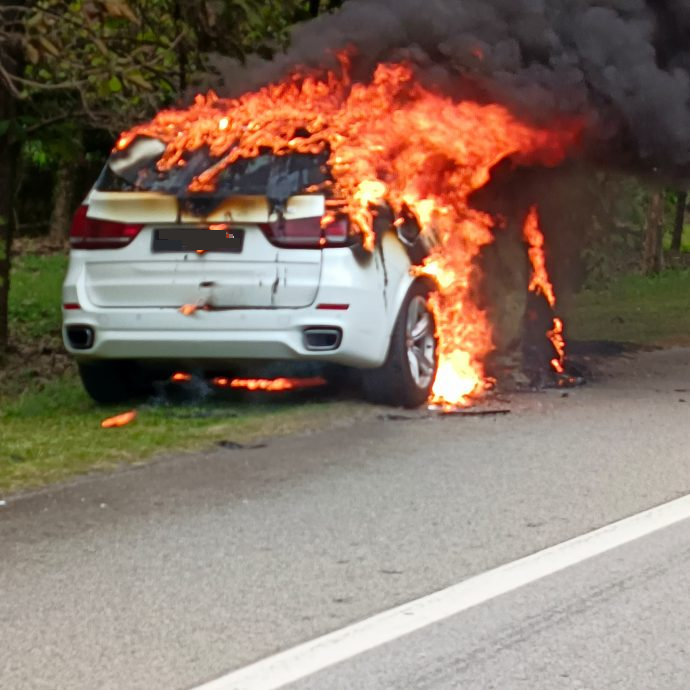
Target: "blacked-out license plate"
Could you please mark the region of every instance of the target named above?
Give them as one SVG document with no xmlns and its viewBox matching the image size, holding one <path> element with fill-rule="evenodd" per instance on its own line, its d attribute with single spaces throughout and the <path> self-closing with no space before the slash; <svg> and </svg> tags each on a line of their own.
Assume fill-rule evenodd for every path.
<svg viewBox="0 0 690 690">
<path fill-rule="evenodd" d="M 203 251 L 215 251 L 235 253 L 241 253 L 243 248 L 244 230 L 239 229 L 217 230 L 211 230 L 200 228 L 168 228 L 155 230 L 152 248 L 154 252 L 180 252 Z"/>
</svg>

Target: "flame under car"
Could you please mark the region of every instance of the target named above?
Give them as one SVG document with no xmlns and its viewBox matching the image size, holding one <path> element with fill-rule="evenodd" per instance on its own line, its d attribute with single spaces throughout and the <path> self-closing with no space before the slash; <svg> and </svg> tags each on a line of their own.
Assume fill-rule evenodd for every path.
<svg viewBox="0 0 690 690">
<path fill-rule="evenodd" d="M 155 172 L 158 142 L 143 140 L 114 155 L 76 215 L 72 226 L 70 263 L 63 289 L 63 331 L 66 348 L 76 358 L 86 391 L 98 402 L 121 402 L 149 392 L 157 372 L 185 369 L 212 376 L 254 362 L 305 362 L 345 366 L 360 371 L 364 393 L 371 401 L 414 407 L 427 401 L 437 369 L 436 325 L 426 300 L 432 285 L 410 274 L 415 255 L 423 256 L 423 247 L 409 227 L 399 228 L 383 219 L 376 231 L 376 250 L 364 251 L 361 234 L 352 231 L 348 218 L 338 213 L 338 202 L 307 190 L 324 178 L 323 158 L 316 156 L 261 157 L 240 163 L 225 173 L 213 195 L 185 195 L 189 173 L 208 163 L 208 158 L 187 162 L 185 168 L 162 175 Z M 148 182 L 142 184 L 148 165 L 152 172 Z"/>
</svg>

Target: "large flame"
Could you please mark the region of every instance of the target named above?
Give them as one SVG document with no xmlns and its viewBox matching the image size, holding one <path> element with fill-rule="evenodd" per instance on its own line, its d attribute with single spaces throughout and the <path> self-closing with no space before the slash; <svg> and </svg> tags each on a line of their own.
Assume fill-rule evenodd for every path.
<svg viewBox="0 0 690 690">
<path fill-rule="evenodd" d="M 557 128 L 537 128 L 520 121 L 501 105 L 456 102 L 419 84 L 410 65 L 380 64 L 369 83 L 352 83 L 347 54 L 342 54 L 340 70 L 316 74 L 296 74 L 282 82 L 235 99 L 220 99 L 213 93 L 198 96 L 190 109 L 161 111 L 152 121 L 123 134 L 116 148 L 122 151 L 138 135 L 153 136 L 167 145 L 158 167 L 163 171 L 185 165 L 186 154 L 206 146 L 216 163 L 191 181 L 190 192 L 212 191 L 221 172 L 240 158 L 254 157 L 266 149 L 276 154 L 329 152 L 329 164 L 333 179 L 326 194 L 341 201 L 369 251 L 375 248 L 373 225 L 376 206 L 387 202 L 398 220 L 413 213 L 435 249 L 417 273 L 430 276 L 438 283 L 438 292 L 430 298 L 437 319 L 440 344 L 440 367 L 433 391 L 433 401 L 442 404 L 464 404 L 485 382 L 483 362 L 493 347 L 491 327 L 484 312 L 476 305 L 474 261 L 483 246 L 493 241 L 493 217 L 469 207 L 468 196 L 488 182 L 491 168 L 506 157 L 549 165 L 559 164 L 580 131 L 579 123 L 560 123 Z"/>
</svg>

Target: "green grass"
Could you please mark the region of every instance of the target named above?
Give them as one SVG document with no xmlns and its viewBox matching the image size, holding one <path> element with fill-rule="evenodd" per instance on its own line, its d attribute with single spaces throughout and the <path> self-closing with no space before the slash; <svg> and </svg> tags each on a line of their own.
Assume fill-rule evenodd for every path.
<svg viewBox="0 0 690 690">
<path fill-rule="evenodd" d="M 578 295 L 568 323 L 570 337 L 579 340 L 610 340 L 647 345 L 669 346 L 674 345 L 690 345 L 690 269 L 667 271 L 655 277 L 646 277 L 639 275 L 626 276 L 616 280 L 605 290 L 587 290 Z"/>
<path fill-rule="evenodd" d="M 684 228 L 683 234 L 681 238 L 681 253 L 690 253 L 690 225 L 685 225 Z M 672 233 L 667 232 L 664 237 L 664 247 L 666 251 L 669 251 L 670 249 L 672 238 Z"/>
<path fill-rule="evenodd" d="M 11 285 L 10 304 L 10 322 L 15 331 L 34 339 L 59 335 L 61 323 L 61 287 L 67 267 L 67 257 L 60 255 L 38 256 L 30 255 L 17 258 L 14 262 Z"/>
<path fill-rule="evenodd" d="M 220 402 L 201 405 L 141 406 L 136 420 L 126 428 L 102 429 L 99 423 L 106 417 L 122 412 L 124 408 L 111 409 L 97 406 L 89 400 L 74 376 L 48 383 L 44 390 L 29 392 L 11 401 L 5 400 L 0 410 L 0 493 L 35 487 L 65 479 L 80 473 L 111 468 L 126 463 L 140 462 L 164 450 L 179 452 L 209 447 L 221 439 L 244 444 L 269 435 L 275 436 L 322 427 L 351 416 L 362 414 L 362 406 L 348 402 L 245 405 L 238 403 Z"/>
</svg>

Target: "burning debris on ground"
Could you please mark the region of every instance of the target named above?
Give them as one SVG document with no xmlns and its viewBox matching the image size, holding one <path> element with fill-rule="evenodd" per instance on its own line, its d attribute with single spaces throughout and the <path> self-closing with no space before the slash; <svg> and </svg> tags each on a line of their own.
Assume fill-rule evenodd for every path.
<svg viewBox="0 0 690 690">
<path fill-rule="evenodd" d="M 278 392 L 294 391 L 321 387 L 327 385 L 327 381 L 321 377 L 317 377 L 308 379 L 289 378 L 265 379 L 229 379 L 225 377 L 218 377 L 212 380 L 212 384 L 219 388 L 242 389 L 240 390 L 255 391 Z"/>
<path fill-rule="evenodd" d="M 137 409 L 110 417 L 101 421 L 101 427 L 105 429 L 126 427 L 135 421 L 142 410 L 165 409 L 167 416 L 181 420 L 206 419 L 210 418 L 229 419 L 238 416 L 237 412 L 225 406 L 229 400 L 238 399 L 256 404 L 279 400 L 295 399 L 302 393 L 327 388 L 330 382 L 322 376 L 276 376 L 269 378 L 247 378 L 223 376 L 208 377 L 201 371 L 194 372 L 178 371 L 163 379 L 158 374 L 154 383 L 155 393 Z M 290 367 L 283 364 L 282 369 L 289 373 Z M 269 367 L 264 373 L 270 374 L 275 367 Z M 301 373 L 298 368 L 293 367 L 293 374 Z"/>
<path fill-rule="evenodd" d="M 205 376 L 203 372 L 192 373 L 184 371 L 178 371 L 171 375 L 166 383 L 177 385 L 183 385 L 188 388 L 187 383 L 196 388 L 202 386 L 205 390 L 212 391 L 232 390 L 237 391 L 279 393 L 284 392 L 291 392 L 328 386 L 328 380 L 322 376 L 277 376 L 255 377 L 231 376 Z M 289 365 L 275 366 L 271 369 L 289 371 Z M 259 370 L 262 368 L 256 365 L 255 370 Z M 251 368 L 245 370 L 251 371 Z"/>
<path fill-rule="evenodd" d="M 132 410 L 106 419 L 101 422 L 101 427 L 105 429 L 118 428 L 124 427 L 135 421 L 138 415 L 137 410 Z"/>
<path fill-rule="evenodd" d="M 549 241 L 560 229 L 546 230 L 540 204 L 557 174 L 551 172 L 579 159 L 595 164 L 638 163 L 649 169 L 663 160 L 677 167 L 690 163 L 690 54 L 682 43 L 666 44 L 662 60 L 657 58 L 658 33 L 673 8 L 638 1 L 623 9 L 619 3 L 468 1 L 436 0 L 421 17 L 412 0 L 350 0 L 341 11 L 297 28 L 291 50 L 271 62 L 252 61 L 239 72 L 225 65 L 220 90 L 237 96 L 197 95 L 189 108 L 162 111 L 151 121 L 121 135 L 112 163 L 132 188 L 176 194 L 183 210 L 210 211 L 228 194 L 263 194 L 281 219 L 288 198 L 299 193 L 322 193 L 330 206 L 321 227 L 345 215 L 359 235 L 364 253 L 376 253 L 382 231 L 394 230 L 409 252 L 417 276 L 434 282 L 429 302 L 436 319 L 440 359 L 430 403 L 443 411 L 468 405 L 511 376 L 528 385 L 576 386 L 582 378 L 568 368 L 566 333 Z M 272 391 L 316 387 L 324 384 L 215 377 L 214 387 Z M 180 312 L 190 317 L 206 305 L 182 305 Z M 690 13 L 682 13 L 681 29 L 690 27 Z M 559 224 L 567 225 L 565 208 Z M 634 153 L 620 158 L 625 147 Z"/>
</svg>

